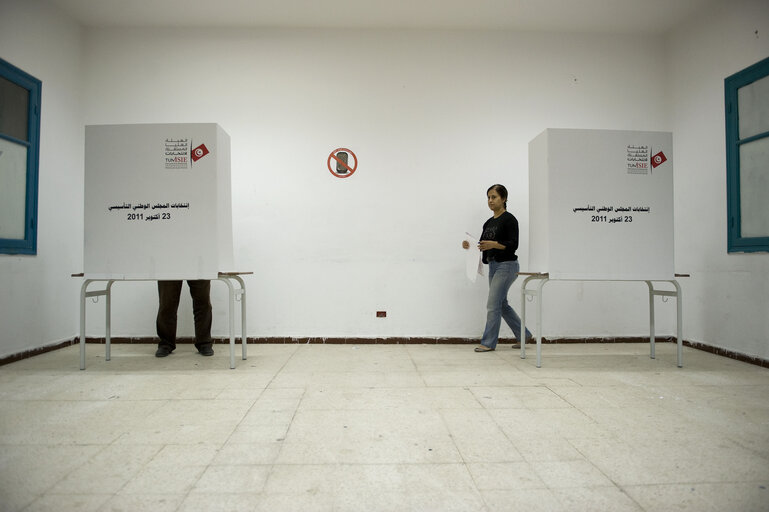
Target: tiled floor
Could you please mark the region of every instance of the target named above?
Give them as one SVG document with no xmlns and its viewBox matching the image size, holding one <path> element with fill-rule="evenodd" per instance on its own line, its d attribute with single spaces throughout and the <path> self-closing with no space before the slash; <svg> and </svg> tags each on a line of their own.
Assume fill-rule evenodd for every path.
<svg viewBox="0 0 769 512">
<path fill-rule="evenodd" d="M 109 363 L 101 346 L 88 345 L 87 369 L 80 372 L 77 346 L 0 367 L 0 509 L 4 511 L 412 511 L 769 511 L 769 370 L 690 349 L 684 350 L 684 369 L 676 368 L 674 344 L 657 345 L 657 360 L 650 360 L 645 344 L 544 345 L 542 368 L 536 369 L 533 349 L 525 361 L 509 345 L 487 354 L 475 354 L 469 345 L 250 345 L 248 361 L 236 360 L 237 368 L 230 371 L 228 347 L 217 344 L 214 358 L 202 358 L 187 344 L 166 359 L 155 359 L 153 345 L 114 345 Z"/>
</svg>

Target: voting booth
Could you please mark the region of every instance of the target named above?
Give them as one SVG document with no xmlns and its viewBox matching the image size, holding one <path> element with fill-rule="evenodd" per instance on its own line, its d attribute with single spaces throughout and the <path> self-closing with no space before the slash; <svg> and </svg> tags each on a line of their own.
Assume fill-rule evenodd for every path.
<svg viewBox="0 0 769 512">
<path fill-rule="evenodd" d="M 529 143 L 530 224 L 529 233 L 529 266 L 531 270 L 548 272 L 551 279 L 653 279 L 670 279 L 674 278 L 673 169 L 672 134 L 665 132 L 622 131 L 571 129 L 547 129 Z"/>
<path fill-rule="evenodd" d="M 87 126 L 85 133 L 85 197 L 84 270 L 86 278 L 149 279 L 216 279 L 219 271 L 232 270 L 233 259 L 230 174 L 230 137 L 219 125 L 212 124 L 148 124 Z"/>
<path fill-rule="evenodd" d="M 252 272 L 233 272 L 233 255 L 230 170 L 230 137 L 221 127 L 214 123 L 196 124 L 160 124 L 94 125 L 85 127 L 84 272 L 74 277 L 84 277 L 80 300 L 80 368 L 85 370 L 86 298 L 105 297 L 105 334 L 106 360 L 110 360 L 111 289 L 114 282 L 136 280 L 190 280 L 197 279 L 220 280 L 228 286 L 229 294 L 230 368 L 235 368 L 235 300 L 241 301 L 241 330 L 242 358 L 246 360 L 246 290 L 242 275 Z M 104 282 L 105 289 L 89 290 L 90 284 Z"/>
<path fill-rule="evenodd" d="M 538 298 L 537 337 L 537 367 L 541 365 L 542 286 L 550 280 L 597 280 L 644 281 L 649 288 L 651 357 L 654 358 L 654 297 L 668 296 L 677 298 L 678 367 L 682 366 L 681 307 L 681 290 L 674 271 L 673 168 L 672 133 L 666 132 L 573 129 L 546 129 L 529 143 L 529 264 L 522 287 L 522 324 L 526 323 L 526 298 Z M 674 286 L 675 291 L 657 289 L 655 281 L 663 281 Z M 526 288 L 531 281 L 537 284 L 535 289 Z M 525 357 L 525 344 L 521 345 L 521 357 Z"/>
</svg>

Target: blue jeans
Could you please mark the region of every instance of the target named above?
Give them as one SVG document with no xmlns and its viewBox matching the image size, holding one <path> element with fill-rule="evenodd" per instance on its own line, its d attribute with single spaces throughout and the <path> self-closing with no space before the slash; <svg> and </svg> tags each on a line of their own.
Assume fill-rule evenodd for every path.
<svg viewBox="0 0 769 512">
<path fill-rule="evenodd" d="M 521 334 L 521 321 L 519 316 L 508 303 L 507 296 L 509 289 L 518 276 L 519 268 L 519 261 L 511 261 L 497 262 L 492 260 L 489 264 L 489 294 L 487 304 L 487 317 L 486 326 L 480 343 L 489 348 L 494 349 L 497 344 L 502 318 L 507 323 L 519 341 L 522 341 Z M 527 328 L 526 333 L 526 340 L 533 335 Z"/>
</svg>

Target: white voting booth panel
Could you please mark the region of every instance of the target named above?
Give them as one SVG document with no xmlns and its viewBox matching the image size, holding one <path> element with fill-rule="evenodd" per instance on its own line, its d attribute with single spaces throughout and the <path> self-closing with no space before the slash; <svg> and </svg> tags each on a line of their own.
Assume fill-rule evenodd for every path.
<svg viewBox="0 0 769 512">
<path fill-rule="evenodd" d="M 625 131 L 572 129 L 547 129 L 529 143 L 530 226 L 529 231 L 529 269 L 536 272 L 548 272 L 551 279 L 600 280 L 670 280 L 674 278 L 673 171 L 672 134 L 665 132 Z"/>
<path fill-rule="evenodd" d="M 230 172 L 230 137 L 219 125 L 210 124 L 151 124 L 87 126 L 85 134 L 85 228 L 84 271 L 86 279 L 216 279 L 219 272 L 233 269 Z"/>
<path fill-rule="evenodd" d="M 672 133 L 663 132 L 619 131 L 571 129 L 547 129 L 529 143 L 530 226 L 529 231 L 529 272 L 522 285 L 522 330 L 526 325 L 526 298 L 537 299 L 537 367 L 541 367 L 542 323 L 542 289 L 550 279 L 646 281 L 649 293 L 650 337 L 650 358 L 655 359 L 655 296 L 675 297 L 677 309 L 677 366 L 682 367 L 682 322 L 681 287 L 675 279 L 674 266 Z M 666 281 L 675 291 L 655 288 L 655 281 Z M 538 283 L 535 289 L 526 288 L 530 281 Z M 525 359 L 525 344 L 521 345 L 521 357 Z"/>
</svg>

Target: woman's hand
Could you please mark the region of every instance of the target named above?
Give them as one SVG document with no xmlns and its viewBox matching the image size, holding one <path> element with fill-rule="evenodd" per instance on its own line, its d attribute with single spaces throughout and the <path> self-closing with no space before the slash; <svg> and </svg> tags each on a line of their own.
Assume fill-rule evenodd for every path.
<svg viewBox="0 0 769 512">
<path fill-rule="evenodd" d="M 505 249 L 505 246 L 495 241 L 481 240 L 479 243 L 479 250 L 484 251 L 494 249 Z"/>
<path fill-rule="evenodd" d="M 464 249 L 468 249 L 470 248 L 470 244 L 467 240 L 463 240 L 462 244 L 462 248 Z"/>
</svg>

